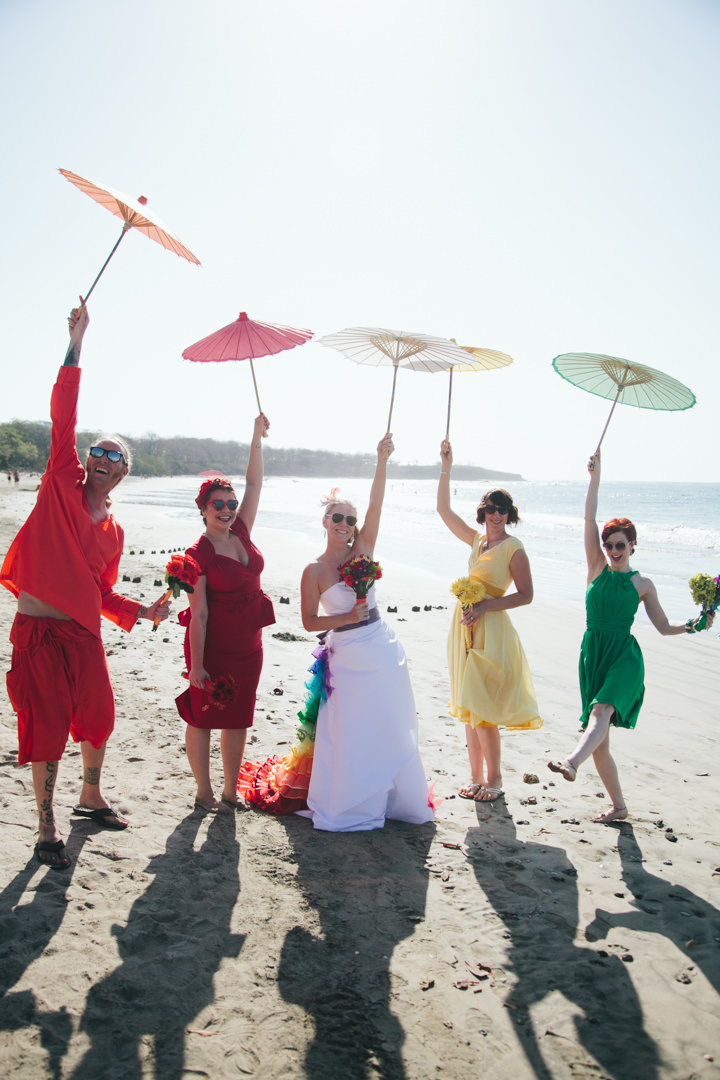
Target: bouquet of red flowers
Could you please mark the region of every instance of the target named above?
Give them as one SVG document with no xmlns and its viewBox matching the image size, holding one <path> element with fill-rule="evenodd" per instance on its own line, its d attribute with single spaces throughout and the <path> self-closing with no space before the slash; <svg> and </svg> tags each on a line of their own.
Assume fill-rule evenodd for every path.
<svg viewBox="0 0 720 1080">
<path fill-rule="evenodd" d="M 172 596 L 178 600 L 181 590 L 192 593 L 202 570 L 193 556 L 174 554 L 171 558 L 166 567 L 165 579 L 168 587 L 162 598 L 162 602 L 166 601 Z M 160 620 L 154 620 L 153 631 L 157 630 Z"/>
<path fill-rule="evenodd" d="M 237 699 L 238 693 L 237 683 L 233 676 L 228 674 L 219 676 L 214 679 L 207 682 L 205 688 L 208 698 L 208 702 L 202 707 L 202 711 L 206 711 L 213 705 L 222 711 L 227 705 L 231 704 Z"/>
<path fill-rule="evenodd" d="M 338 568 L 341 580 L 347 585 L 353 589 L 359 599 L 365 598 L 374 582 L 382 577 L 382 570 L 380 564 L 364 556 L 360 555 L 352 558 Z"/>
</svg>

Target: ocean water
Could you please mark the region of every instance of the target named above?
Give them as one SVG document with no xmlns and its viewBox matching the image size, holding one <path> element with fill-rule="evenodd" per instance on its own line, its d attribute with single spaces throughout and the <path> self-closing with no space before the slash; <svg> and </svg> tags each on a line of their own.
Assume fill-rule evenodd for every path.
<svg viewBox="0 0 720 1080">
<path fill-rule="evenodd" d="M 616 516 L 631 517 L 638 531 L 638 545 L 632 566 L 653 578 L 662 604 L 671 619 L 684 620 L 696 612 L 688 589 L 688 579 L 697 572 L 720 574 L 720 484 L 622 483 L 607 481 L 601 486 L 598 517 L 601 522 Z M 586 483 L 520 480 L 509 487 L 522 519 L 514 533 L 524 542 L 531 564 L 538 600 L 546 596 L 583 601 L 586 573 L 583 540 Z M 449 582 L 466 572 L 469 549 L 449 533 L 435 512 L 436 480 L 388 480 L 376 556 L 387 574 L 394 568 L 409 570 L 431 585 Z M 317 546 L 302 558 L 302 563 L 322 551 L 321 499 L 333 487 L 340 487 L 340 496 L 357 503 L 362 518 L 371 480 L 269 477 L 265 481 L 256 527 L 282 532 L 288 544 L 307 552 L 309 540 Z M 188 527 L 201 526 L 194 500 L 200 481 L 195 477 L 129 479 L 117 490 L 116 505 L 122 522 L 121 504 L 138 504 L 153 508 L 158 519 L 188 522 Z M 465 481 L 452 484 L 453 509 L 468 522 L 474 522 L 476 505 L 489 484 Z M 237 490 L 242 491 L 242 478 L 238 479 Z"/>
</svg>

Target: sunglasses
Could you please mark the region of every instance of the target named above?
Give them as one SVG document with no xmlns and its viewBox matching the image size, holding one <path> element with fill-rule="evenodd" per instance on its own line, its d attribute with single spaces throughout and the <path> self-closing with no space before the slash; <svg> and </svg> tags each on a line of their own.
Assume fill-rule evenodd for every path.
<svg viewBox="0 0 720 1080">
<path fill-rule="evenodd" d="M 604 546 L 606 550 L 611 551 L 614 549 L 620 552 L 625 550 L 628 545 L 624 542 L 605 542 Z"/>
<path fill-rule="evenodd" d="M 236 499 L 230 499 L 226 500 L 220 499 L 214 499 L 206 503 L 206 507 L 211 505 L 216 511 L 220 511 L 226 506 L 231 512 L 237 509 L 239 505 L 239 501 Z"/>
<path fill-rule="evenodd" d="M 510 507 L 499 507 L 491 505 L 487 505 L 481 508 L 486 515 L 498 513 L 504 516 L 508 515 L 510 511 Z"/>
<path fill-rule="evenodd" d="M 344 519 L 350 527 L 354 527 L 357 522 L 357 517 L 352 515 L 344 515 L 340 513 L 334 513 L 331 515 L 331 520 L 336 524 L 340 524 Z"/>
<path fill-rule="evenodd" d="M 109 461 L 116 463 L 120 461 L 127 465 L 127 461 L 123 453 L 115 450 L 110 450 L 103 447 L 92 446 L 89 451 L 90 456 L 97 458 L 108 457 Z"/>
</svg>

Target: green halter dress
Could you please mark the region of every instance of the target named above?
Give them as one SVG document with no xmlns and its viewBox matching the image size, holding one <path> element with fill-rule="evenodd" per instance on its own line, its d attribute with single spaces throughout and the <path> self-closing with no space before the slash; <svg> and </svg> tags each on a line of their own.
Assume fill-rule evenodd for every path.
<svg viewBox="0 0 720 1080">
<path fill-rule="evenodd" d="M 579 675 L 583 711 L 580 724 L 586 726 L 593 706 L 598 703 L 611 704 L 615 710 L 611 724 L 634 729 L 644 696 L 644 664 L 640 647 L 630 631 L 639 603 L 639 595 L 632 581 L 635 571 L 624 573 L 613 572 L 606 567 L 589 586 L 586 594 L 587 628 L 582 642 L 579 666 Z"/>
</svg>

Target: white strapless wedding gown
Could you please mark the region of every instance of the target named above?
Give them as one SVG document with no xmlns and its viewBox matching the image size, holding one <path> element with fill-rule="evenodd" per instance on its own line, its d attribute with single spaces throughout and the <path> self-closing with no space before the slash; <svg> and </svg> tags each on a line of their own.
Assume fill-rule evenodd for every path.
<svg viewBox="0 0 720 1080">
<path fill-rule="evenodd" d="M 428 786 L 418 749 L 418 724 L 405 654 L 395 634 L 381 618 L 373 623 L 344 631 L 331 631 L 324 640 L 329 649 L 329 672 L 332 691 L 319 710 L 311 779 L 307 799 L 309 810 L 301 813 L 312 818 L 315 828 L 330 831 L 357 831 L 381 828 L 386 818 L 421 824 L 434 818 Z M 340 581 L 321 594 L 321 604 L 328 616 L 350 611 L 356 599 L 354 591 Z M 371 609 L 376 606 L 373 586 L 367 598 Z"/>
</svg>

